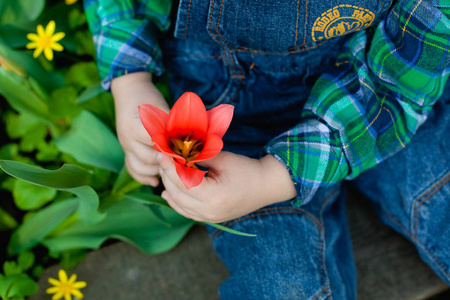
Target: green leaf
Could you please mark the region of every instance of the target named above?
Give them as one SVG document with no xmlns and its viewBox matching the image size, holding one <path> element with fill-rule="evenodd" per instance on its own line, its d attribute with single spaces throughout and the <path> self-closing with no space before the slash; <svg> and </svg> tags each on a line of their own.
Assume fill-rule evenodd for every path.
<svg viewBox="0 0 450 300">
<path fill-rule="evenodd" d="M 98 73 L 96 64 L 93 62 L 83 62 L 72 65 L 66 75 L 66 83 L 73 86 L 78 89 L 86 88 L 91 86 L 99 82 L 100 80 Z"/>
<path fill-rule="evenodd" d="M 24 272 L 25 271 L 29 269 L 33 266 L 35 259 L 34 253 L 33 252 L 25 251 L 24 252 L 20 252 L 18 256 L 18 264 Z"/>
<path fill-rule="evenodd" d="M 112 190 L 112 194 L 125 194 L 132 191 L 141 186 L 143 185 L 136 181 L 135 181 L 128 172 L 125 165 L 124 165 L 121 170 L 114 183 Z"/>
<path fill-rule="evenodd" d="M 49 206 L 42 209 L 30 217 L 22 224 L 18 228 L 11 237 L 8 249 L 12 255 L 31 248 L 39 243 L 60 224 L 76 211 L 79 204 L 79 199 L 75 198 L 70 198 L 57 203 L 54 203 Z"/>
<path fill-rule="evenodd" d="M 48 113 L 48 107 L 44 100 L 38 97 L 26 79 L 15 74 L 3 68 L 0 68 L 0 92 L 6 99 L 12 108 L 21 113 L 28 113 L 46 122 L 51 122 L 51 119 Z"/>
<path fill-rule="evenodd" d="M 89 87 L 81 93 L 79 97 L 77 98 L 76 103 L 79 104 L 83 103 L 105 92 L 101 85 L 100 81 L 99 83 L 93 85 Z"/>
<path fill-rule="evenodd" d="M 116 172 L 120 172 L 124 164 L 124 154 L 117 138 L 106 125 L 105 125 L 94 115 L 87 111 L 82 111 L 73 121 L 72 129 L 64 135 L 57 138 L 55 142 L 60 151 L 71 155 L 78 161 L 85 164 L 97 167 Z"/>
<path fill-rule="evenodd" d="M 0 168 L 4 170 L 8 174 L 14 177 L 34 184 L 61 190 L 68 190 L 89 184 L 91 174 L 87 171 L 75 165 L 63 165 L 60 169 L 54 170 L 47 170 L 42 168 L 29 165 L 15 161 L 5 160 L 0 160 Z"/>
<path fill-rule="evenodd" d="M 7 40 L 2 30 L 5 26 L 0 26 L 0 56 L 6 57 L 15 63 L 18 64 L 25 69 L 29 77 L 27 78 L 33 78 L 48 92 L 64 86 L 64 77 L 59 72 L 49 72 L 40 62 L 40 58 L 39 60 L 32 58 L 32 51 L 28 50 L 23 50 L 25 51 L 11 49 L 11 41 Z M 11 28 L 7 28 L 4 30 L 13 36 L 21 36 L 26 37 L 26 33 L 15 32 L 17 33 L 11 33 Z M 35 88 L 36 84 L 32 82 L 28 84 Z M 21 47 L 30 41 L 26 41 L 23 45 L 18 45 Z M 49 62 L 44 59 L 43 62 Z M 3 44 L 1 43 L 3 38 Z M 42 92 L 38 93 L 42 95 Z"/>
<path fill-rule="evenodd" d="M 79 217 L 83 222 L 90 223 L 94 223 L 100 221 L 104 216 L 98 212 L 99 199 L 97 194 L 93 188 L 87 185 L 91 178 L 91 174 L 83 169 L 73 165 L 63 165 L 59 170 L 48 170 L 13 161 L 0 160 L 0 167 L 7 173 L 12 176 L 25 181 L 38 185 L 55 189 L 62 191 L 67 191 L 76 195 L 80 200 L 78 211 Z"/>
<path fill-rule="evenodd" d="M 8 230 L 16 228 L 18 224 L 16 220 L 10 215 L 0 207 L 0 231 L 4 230 Z"/>
<path fill-rule="evenodd" d="M 69 117 L 73 117 L 79 114 L 82 109 L 76 105 L 77 91 L 74 87 L 68 86 L 61 88 L 57 89 L 52 92 L 49 101 L 49 106 L 50 114 L 56 118 L 60 120 Z"/>
<path fill-rule="evenodd" d="M 37 124 L 26 133 L 23 137 L 20 143 L 20 147 L 21 151 L 26 152 L 31 152 L 38 148 L 42 143 L 45 143 L 45 139 L 47 135 L 47 127 L 44 123 L 41 123 Z"/>
<path fill-rule="evenodd" d="M 14 279 L 11 285 L 9 286 L 7 295 L 5 296 L 8 298 L 14 299 L 14 297 L 23 297 L 28 296 L 33 294 L 38 290 L 38 286 L 37 283 L 28 276 L 25 274 L 17 274 L 19 275 L 14 275 Z"/>
<path fill-rule="evenodd" d="M 13 193 L 14 201 L 17 207 L 22 210 L 33 210 L 41 207 L 47 203 L 55 198 L 57 191 L 48 187 L 40 186 L 20 180 L 15 182 L 13 189 Z"/>
<path fill-rule="evenodd" d="M 255 237 L 258 235 L 254 234 L 250 234 L 237 231 L 219 224 L 207 222 L 202 222 L 204 223 L 221 230 L 227 232 L 232 233 L 238 235 L 250 237 Z"/>
<path fill-rule="evenodd" d="M 23 114 L 17 114 L 11 111 L 10 111 L 5 115 L 6 131 L 10 138 L 15 139 L 23 137 L 35 126 L 40 123 L 40 120 L 27 113 Z"/>
<path fill-rule="evenodd" d="M 141 204 L 135 202 L 125 198 L 106 207 L 102 212 L 106 213 L 106 217 L 101 222 L 91 225 L 80 223 L 75 224 L 58 235 L 45 240 L 43 244 L 48 247 L 51 251 L 60 252 L 72 249 L 96 249 L 100 247 L 103 242 L 109 238 L 114 238 L 125 241 L 134 245 L 147 254 L 155 254 L 167 251 L 174 247 L 184 236 L 195 222 L 179 215 L 171 209 L 165 208 L 162 212 L 166 219 L 170 221 L 171 227 L 167 226 L 158 219 L 151 211 Z"/>
<path fill-rule="evenodd" d="M 7 24 L 21 22 L 28 22 L 36 20 L 43 10 L 45 5 L 45 0 L 2 0 L 0 3 L 0 23 Z"/>
<path fill-rule="evenodd" d="M 14 275 L 16 274 L 20 274 L 22 271 L 21 267 L 14 261 L 5 261 L 3 265 L 3 270 L 5 275 L 8 276 Z"/>
</svg>

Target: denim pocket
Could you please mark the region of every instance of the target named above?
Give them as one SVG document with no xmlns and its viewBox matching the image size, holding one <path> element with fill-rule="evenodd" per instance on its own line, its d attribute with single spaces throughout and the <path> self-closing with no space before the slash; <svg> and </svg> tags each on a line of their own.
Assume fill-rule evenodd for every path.
<svg viewBox="0 0 450 300">
<path fill-rule="evenodd" d="M 320 0 L 309 0 L 305 1 L 293 0 L 280 1 L 272 0 L 258 1 L 258 4 L 251 0 L 232 1 L 228 0 L 211 0 L 207 20 L 207 29 L 210 35 L 217 43 L 229 49 L 259 53 L 275 54 L 302 51 L 316 46 L 332 38 L 345 35 L 368 27 L 380 20 L 391 4 L 393 0 L 377 0 L 363 1 L 349 0 L 345 1 L 337 0 L 324 1 Z"/>
</svg>

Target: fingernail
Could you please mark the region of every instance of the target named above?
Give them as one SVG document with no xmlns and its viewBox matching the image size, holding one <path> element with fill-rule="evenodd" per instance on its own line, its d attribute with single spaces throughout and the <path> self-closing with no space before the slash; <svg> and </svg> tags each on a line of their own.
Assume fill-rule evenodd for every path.
<svg viewBox="0 0 450 300">
<path fill-rule="evenodd" d="M 161 168 L 159 168 L 159 174 L 162 175 L 163 171 L 163 169 Z"/>
<path fill-rule="evenodd" d="M 156 158 L 159 164 L 160 163 L 162 162 L 162 157 L 163 159 L 162 154 L 158 153 L 156 157 Z"/>
<path fill-rule="evenodd" d="M 167 201 L 167 195 L 166 191 L 163 191 L 161 194 L 161 196 L 163 199 Z"/>
</svg>

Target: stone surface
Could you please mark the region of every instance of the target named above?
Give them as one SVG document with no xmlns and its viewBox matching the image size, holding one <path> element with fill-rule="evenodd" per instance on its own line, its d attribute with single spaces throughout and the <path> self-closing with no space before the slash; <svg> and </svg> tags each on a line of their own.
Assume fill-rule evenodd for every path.
<svg viewBox="0 0 450 300">
<path fill-rule="evenodd" d="M 153 256 L 146 255 L 127 244 L 120 242 L 90 253 L 82 263 L 69 273 L 76 273 L 79 279 L 87 282 L 88 286 L 82 290 L 86 300 L 188 300 L 211 300 L 218 299 L 217 289 L 221 282 L 227 278 L 228 272 L 211 247 L 204 227 L 195 227 L 175 249 L 164 254 Z M 349 193 L 348 211 L 358 275 L 358 299 L 367 300 L 412 300 L 427 299 L 444 291 L 448 288 L 419 257 L 415 249 L 407 240 L 381 223 L 365 201 L 358 194 Z M 44 293 L 48 286 L 47 277 L 57 277 L 58 266 L 53 266 L 45 271 L 39 283 L 41 288 L 30 300 L 46 300 L 51 298 Z M 432 297 L 433 300 L 450 299 L 449 295 Z"/>
</svg>

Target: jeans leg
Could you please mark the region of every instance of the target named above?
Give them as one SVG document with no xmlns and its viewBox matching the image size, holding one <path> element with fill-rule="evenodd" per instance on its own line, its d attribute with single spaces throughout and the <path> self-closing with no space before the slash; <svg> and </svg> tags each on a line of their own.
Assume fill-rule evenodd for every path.
<svg viewBox="0 0 450 300">
<path fill-rule="evenodd" d="M 257 237 L 243 237 L 220 231 L 209 227 L 210 235 L 214 248 L 229 270 L 231 275 L 220 287 L 219 292 L 222 300 L 244 299 L 249 300 L 306 299 L 356 299 L 356 275 L 346 217 L 344 195 L 340 193 L 340 187 L 335 187 L 320 194 L 321 199 L 315 199 L 301 208 L 293 207 L 289 201 L 266 207 L 246 216 L 224 223 L 225 226 L 244 232 L 257 234 Z"/>
<path fill-rule="evenodd" d="M 422 258 L 446 283 L 450 285 L 450 149 L 450 100 L 442 99 L 435 105 L 433 113 L 418 131 L 409 145 L 403 150 L 374 168 L 360 175 L 354 182 L 357 188 L 370 199 L 383 222 L 390 226 L 413 242 Z M 449 90 L 444 97 L 450 97 Z"/>
</svg>

